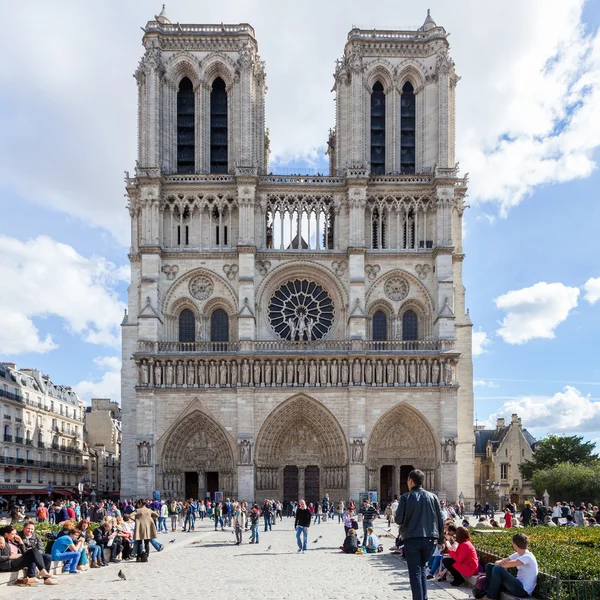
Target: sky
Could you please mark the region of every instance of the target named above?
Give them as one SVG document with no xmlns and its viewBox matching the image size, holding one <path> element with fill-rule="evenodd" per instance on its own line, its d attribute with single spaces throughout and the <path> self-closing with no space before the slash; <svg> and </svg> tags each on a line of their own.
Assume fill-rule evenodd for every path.
<svg viewBox="0 0 600 600">
<path fill-rule="evenodd" d="M 377 15 L 363 2 L 238 1 L 209 4 L 178 0 L 166 4 L 172 22 L 193 23 L 247 22 L 254 26 L 267 73 L 267 122 L 271 135 L 271 165 L 274 170 L 327 172 L 324 147 L 334 120 L 333 72 L 350 28 L 404 28 L 420 26 L 429 7 L 433 18 L 450 32 L 451 53 L 461 79 L 457 88 L 456 141 L 461 173 L 469 173 L 469 207 L 464 220 L 464 280 L 474 331 L 475 410 L 478 424 L 492 425 L 497 417 L 518 413 L 526 427 L 539 439 L 549 433 L 578 434 L 600 443 L 600 365 L 595 341 L 600 339 L 600 208 L 598 204 L 600 145 L 600 2 L 577 0 L 534 0 L 491 3 L 475 0 L 379 1 Z M 123 172 L 134 168 L 136 135 L 136 84 L 132 75 L 143 52 L 140 27 L 160 11 L 161 5 L 139 0 L 115 2 L 28 0 L 3 7 L 7 27 L 0 38 L 0 199 L 0 359 L 48 372 L 56 383 L 73 386 L 85 400 L 98 396 L 120 399 L 120 323 L 125 305 L 128 276 L 129 219 L 124 196 Z"/>
</svg>

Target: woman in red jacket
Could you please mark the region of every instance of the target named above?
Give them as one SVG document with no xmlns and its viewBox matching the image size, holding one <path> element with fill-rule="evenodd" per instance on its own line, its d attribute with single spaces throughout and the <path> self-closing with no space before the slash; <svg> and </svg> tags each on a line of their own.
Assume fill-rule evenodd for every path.
<svg viewBox="0 0 600 600">
<path fill-rule="evenodd" d="M 456 541 L 459 545 L 454 551 L 450 547 L 449 542 L 445 542 L 448 556 L 443 559 L 443 564 L 454 577 L 452 584 L 454 586 L 458 586 L 465 582 L 465 578 L 478 574 L 478 557 L 475 549 L 470 540 L 469 530 L 463 527 L 458 527 L 456 531 Z"/>
</svg>

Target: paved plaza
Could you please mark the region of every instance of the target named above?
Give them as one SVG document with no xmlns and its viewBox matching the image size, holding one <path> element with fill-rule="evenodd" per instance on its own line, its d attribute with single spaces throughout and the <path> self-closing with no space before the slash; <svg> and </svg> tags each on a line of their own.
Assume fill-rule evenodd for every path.
<svg viewBox="0 0 600 600">
<path fill-rule="evenodd" d="M 165 544 L 165 550 L 159 554 L 152 551 L 148 564 L 128 562 L 75 575 L 60 575 L 60 585 L 52 587 L 41 585 L 28 588 L 4 588 L 0 595 L 9 595 L 14 599 L 73 600 L 126 598 L 161 599 L 197 597 L 201 594 L 226 600 L 311 599 L 388 599 L 403 600 L 411 597 L 405 564 L 387 550 L 393 543 L 393 537 L 382 537 L 386 532 L 383 528 L 377 531 L 385 550 L 382 554 L 357 556 L 345 555 L 338 551 L 344 536 L 342 525 L 330 522 L 310 526 L 309 548 L 306 554 L 298 554 L 293 529 L 293 520 L 284 518 L 271 532 L 263 533 L 261 522 L 260 545 L 248 545 L 249 531 L 244 537 L 244 545 L 235 547 L 231 530 L 215 533 L 212 522 L 205 520 L 194 533 L 161 534 L 160 541 Z M 467 588 L 453 588 L 448 584 L 430 583 L 429 600 L 458 600 L 471 597 Z M 127 581 L 118 580 L 119 566 L 126 575 Z M 312 543 L 320 536 L 318 543 Z"/>
</svg>

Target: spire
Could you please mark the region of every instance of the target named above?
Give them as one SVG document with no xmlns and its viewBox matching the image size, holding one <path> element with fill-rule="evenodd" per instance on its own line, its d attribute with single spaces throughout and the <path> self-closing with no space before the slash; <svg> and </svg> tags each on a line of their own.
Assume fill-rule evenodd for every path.
<svg viewBox="0 0 600 600">
<path fill-rule="evenodd" d="M 156 21 L 164 25 L 167 24 L 171 24 L 171 22 L 168 17 L 166 13 L 166 7 L 163 3 L 161 13 L 157 16 L 155 16 Z"/>
<path fill-rule="evenodd" d="M 425 32 L 437 27 L 437 26 L 430 14 L 430 9 L 427 9 L 427 16 L 423 24 L 419 30 Z"/>
</svg>

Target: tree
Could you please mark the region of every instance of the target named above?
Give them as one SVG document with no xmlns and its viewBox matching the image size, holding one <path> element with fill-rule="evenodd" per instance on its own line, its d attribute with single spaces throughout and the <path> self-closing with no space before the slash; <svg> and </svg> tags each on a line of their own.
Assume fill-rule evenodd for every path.
<svg viewBox="0 0 600 600">
<path fill-rule="evenodd" d="M 550 468 L 536 470 L 533 475 L 532 482 L 534 488 L 540 497 L 546 489 L 549 493 L 552 501 L 574 501 L 577 506 L 579 502 L 589 502 L 596 503 L 600 498 L 600 463 L 593 466 L 577 465 L 566 462 L 561 462 Z"/>
<path fill-rule="evenodd" d="M 531 480 L 537 470 L 546 470 L 560 463 L 567 462 L 576 465 L 594 466 L 599 464 L 600 460 L 595 451 L 596 444 L 592 442 L 583 442 L 583 436 L 561 436 L 552 434 L 537 443 L 532 461 L 527 460 L 518 467 L 525 480 Z"/>
</svg>

